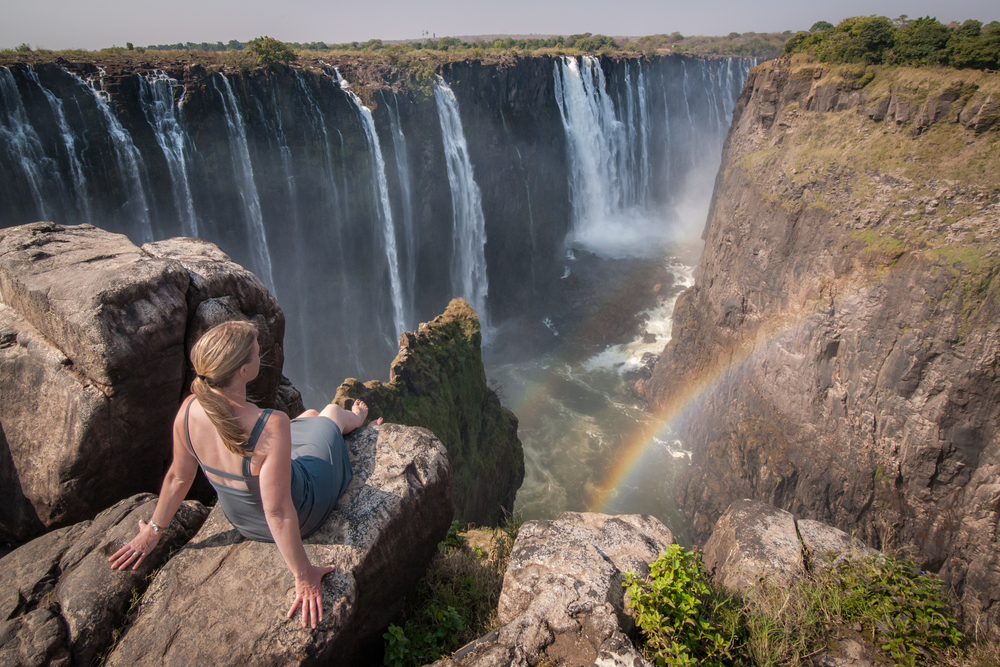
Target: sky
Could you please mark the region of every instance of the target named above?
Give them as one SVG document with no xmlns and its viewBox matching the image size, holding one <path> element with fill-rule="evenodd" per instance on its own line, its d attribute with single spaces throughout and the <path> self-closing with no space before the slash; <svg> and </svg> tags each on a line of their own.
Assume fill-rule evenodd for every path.
<svg viewBox="0 0 1000 667">
<path fill-rule="evenodd" d="M 844 0 L 824 6 L 798 0 L 776 0 L 754 3 L 743 0 L 632 0 L 627 3 L 590 0 L 374 0 L 345 2 L 341 0 L 175 0 L 156 5 L 126 0 L 33 0 L 0 0 L 0 48 L 11 48 L 26 43 L 37 49 L 96 49 L 130 42 L 137 46 L 183 42 L 245 41 L 265 34 L 283 41 L 340 43 L 378 38 L 383 40 L 420 39 L 425 31 L 438 37 L 449 35 L 599 33 L 617 36 L 639 36 L 677 31 L 685 35 L 723 35 L 733 32 L 765 32 L 807 29 L 819 19 L 835 23 L 848 16 L 879 14 L 894 18 L 904 13 L 913 18 L 930 14 L 943 22 L 975 18 L 983 21 L 1000 20 L 1000 3 L 995 0 Z"/>
</svg>

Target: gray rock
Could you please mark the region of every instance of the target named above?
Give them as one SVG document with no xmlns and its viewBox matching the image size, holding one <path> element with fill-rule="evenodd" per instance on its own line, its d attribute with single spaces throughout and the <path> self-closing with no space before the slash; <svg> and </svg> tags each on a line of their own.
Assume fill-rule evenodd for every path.
<svg viewBox="0 0 1000 667">
<path fill-rule="evenodd" d="M 48 528 L 88 518 L 127 495 L 157 487 L 170 457 L 170 428 L 180 392 L 184 363 L 185 294 L 189 279 L 180 264 L 147 256 L 122 236 L 88 226 L 64 227 L 45 222 L 0 230 L 0 300 L 20 317 L 6 316 L 3 338 L 19 339 L 19 350 L 4 349 L 4 400 L 0 402 L 0 418 L 7 447 L 0 450 L 0 478 L 6 482 L 0 490 L 0 527 L 24 541 Z M 102 484 L 86 483 L 100 476 Z"/>
<path fill-rule="evenodd" d="M 786 582 L 804 574 L 805 568 L 793 515 L 766 503 L 750 500 L 741 500 L 733 503 L 717 522 L 711 537 L 704 546 L 704 562 L 706 567 L 723 586 L 740 590 L 756 585 L 759 581 Z"/>
<path fill-rule="evenodd" d="M 174 238 L 143 245 L 142 250 L 155 257 L 173 260 L 180 263 L 188 273 L 191 281 L 186 297 L 189 319 L 185 335 L 185 359 L 189 359 L 190 350 L 201 335 L 211 327 L 226 321 L 237 319 L 253 322 L 257 327 L 262 363 L 258 378 L 248 386 L 248 392 L 259 405 L 273 406 L 277 400 L 284 358 L 282 344 L 285 326 L 284 316 L 277 302 L 264 285 L 255 275 L 234 262 L 215 244 L 196 238 Z M 193 370 L 188 363 L 185 385 L 186 391 L 194 377 Z"/>
<path fill-rule="evenodd" d="M 452 515 L 451 471 L 444 445 L 426 429 L 388 424 L 359 430 L 347 438 L 354 476 L 337 509 L 317 532 L 306 540 L 306 550 L 313 564 L 336 564 L 337 570 L 324 578 L 324 619 L 315 631 L 301 628 L 299 617 L 286 621 L 285 615 L 294 597 L 294 579 L 274 544 L 245 541 L 228 522 L 219 508 L 214 509 L 199 533 L 162 569 L 139 604 L 137 617 L 107 659 L 107 665 L 240 665 L 265 662 L 271 665 L 328 664 L 355 664 L 374 640 L 381 647 L 381 633 L 401 608 L 403 599 L 420 578 L 450 524 Z"/>
<path fill-rule="evenodd" d="M 860 557 L 876 555 L 880 552 L 870 548 L 858 539 L 854 538 L 844 531 L 824 523 L 806 519 L 800 519 L 796 523 L 802 545 L 805 550 L 810 567 L 821 566 L 831 557 Z"/>
<path fill-rule="evenodd" d="M 563 512 L 555 521 L 528 521 L 521 527 L 504 580 L 498 611 L 500 628 L 459 651 L 452 657 L 435 663 L 438 667 L 502 665 L 535 665 L 543 656 L 557 664 L 578 665 L 647 665 L 627 637 L 635 625 L 625 609 L 623 573 L 631 569 L 647 575 L 648 566 L 673 539 L 672 533 L 655 518 L 637 515 L 610 516 L 602 514 Z"/>
<path fill-rule="evenodd" d="M 282 358 L 283 316 L 274 299 L 254 276 L 232 262 L 214 245 L 195 239 L 175 239 L 137 248 L 126 237 L 85 225 L 66 227 L 49 223 L 36 223 L 0 230 L 0 378 L 0 514 L 0 530 L 23 542 L 49 529 L 89 518 L 123 498 L 142 491 L 157 491 L 170 459 L 172 421 L 180 398 L 186 392 L 187 354 L 197 335 L 221 319 L 246 319 L 257 322 L 265 364 L 258 380 L 250 385 L 251 394 L 269 408 L 276 401 Z"/>
<path fill-rule="evenodd" d="M 108 647 L 116 630 L 123 622 L 133 601 L 134 590 L 143 591 L 150 574 L 166 560 L 173 549 L 184 543 L 200 526 L 209 511 L 194 501 L 183 503 L 155 549 L 136 570 L 113 571 L 106 559 L 135 534 L 138 519 L 149 520 L 157 499 L 150 494 L 140 494 L 117 504 L 94 519 L 53 531 L 22 546 L 0 560 L 0 630 L 0 663 L 5 665 L 92 664 Z"/>
</svg>

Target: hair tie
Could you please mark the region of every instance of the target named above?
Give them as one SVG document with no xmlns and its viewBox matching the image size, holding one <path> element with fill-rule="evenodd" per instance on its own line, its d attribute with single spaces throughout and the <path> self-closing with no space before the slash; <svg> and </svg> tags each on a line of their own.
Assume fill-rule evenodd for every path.
<svg viewBox="0 0 1000 667">
<path fill-rule="evenodd" d="M 197 378 L 207 382 L 208 378 L 204 375 L 200 374 L 196 374 L 196 376 Z"/>
</svg>

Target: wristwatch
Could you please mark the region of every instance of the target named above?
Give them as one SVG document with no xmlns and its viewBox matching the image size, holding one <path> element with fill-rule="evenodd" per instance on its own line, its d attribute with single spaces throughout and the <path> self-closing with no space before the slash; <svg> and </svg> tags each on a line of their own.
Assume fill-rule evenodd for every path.
<svg viewBox="0 0 1000 667">
<path fill-rule="evenodd" d="M 154 534 L 160 532 L 161 528 L 161 527 L 151 520 L 148 523 L 149 527 L 153 530 Z"/>
</svg>

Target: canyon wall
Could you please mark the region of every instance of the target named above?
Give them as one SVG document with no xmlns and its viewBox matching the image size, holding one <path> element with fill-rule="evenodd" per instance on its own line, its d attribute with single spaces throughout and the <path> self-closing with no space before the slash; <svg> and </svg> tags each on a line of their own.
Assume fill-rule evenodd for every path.
<svg viewBox="0 0 1000 667">
<path fill-rule="evenodd" d="M 674 315 L 674 334 L 650 378 L 637 389 L 675 422 L 694 459 L 678 494 L 700 543 L 732 500 L 762 499 L 803 517 L 827 522 L 857 533 L 872 546 L 901 546 L 913 550 L 924 569 L 937 571 L 966 599 L 968 611 L 998 617 L 1000 584 L 997 526 L 1000 507 L 1000 406 L 1000 279 L 996 237 L 1000 227 L 1000 172 L 997 168 L 999 79 L 997 74 L 924 68 L 826 67 L 799 56 L 759 65 L 750 74 L 736 108 L 716 184 L 695 285 L 680 296 Z"/>
</svg>

